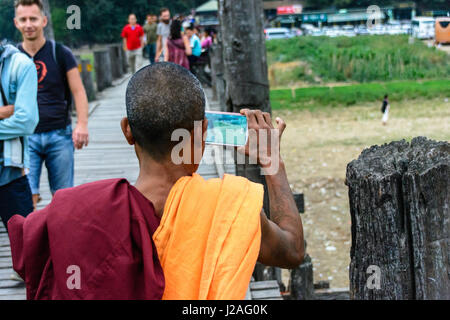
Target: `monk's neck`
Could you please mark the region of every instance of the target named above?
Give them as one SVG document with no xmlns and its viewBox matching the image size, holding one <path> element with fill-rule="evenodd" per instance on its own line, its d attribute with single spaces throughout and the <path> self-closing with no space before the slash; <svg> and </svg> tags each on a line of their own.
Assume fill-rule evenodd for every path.
<svg viewBox="0 0 450 320">
<path fill-rule="evenodd" d="M 139 176 L 136 182 L 135 186 L 148 200 L 152 202 L 159 217 L 162 217 L 166 200 L 174 184 L 182 177 L 190 175 L 183 167 L 174 165 L 171 163 L 162 164 L 154 161 L 144 161 L 145 165 L 141 163 Z"/>
</svg>

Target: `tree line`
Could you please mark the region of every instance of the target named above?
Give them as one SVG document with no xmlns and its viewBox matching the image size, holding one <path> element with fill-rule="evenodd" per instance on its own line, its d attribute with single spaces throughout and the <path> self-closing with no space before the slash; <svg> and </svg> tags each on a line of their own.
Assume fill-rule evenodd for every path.
<svg viewBox="0 0 450 320">
<path fill-rule="evenodd" d="M 146 14 L 151 13 L 159 14 L 160 8 L 165 7 L 169 8 L 172 13 L 188 14 L 193 7 L 194 9 L 206 1 L 203 0 L 103 0 L 49 0 L 51 8 L 51 13 L 54 31 L 56 40 L 71 46 L 79 46 L 85 44 L 93 44 L 110 43 L 120 41 L 120 34 L 123 27 L 127 22 L 128 13 L 136 13 L 139 23 L 143 24 L 145 20 Z M 5 39 L 12 41 L 19 41 L 21 37 L 19 33 L 15 28 L 13 23 L 14 13 L 14 0 L 0 0 L 0 40 Z M 81 11 L 81 30 L 69 30 L 66 25 L 66 21 L 69 16 L 66 11 L 70 5 L 76 5 L 80 7 Z"/>
</svg>

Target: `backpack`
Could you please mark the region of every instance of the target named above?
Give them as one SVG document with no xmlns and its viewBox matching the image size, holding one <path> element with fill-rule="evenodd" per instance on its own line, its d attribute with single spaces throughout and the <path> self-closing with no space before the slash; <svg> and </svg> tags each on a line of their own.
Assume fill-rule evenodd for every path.
<svg viewBox="0 0 450 320">
<path fill-rule="evenodd" d="M 67 113 L 66 124 L 69 125 L 71 118 L 71 113 L 73 100 L 72 95 L 68 81 L 67 77 L 66 68 L 63 50 L 63 45 L 50 39 L 52 46 L 53 57 L 60 71 L 61 76 L 64 82 L 65 92 L 65 98 L 67 105 Z"/>
</svg>

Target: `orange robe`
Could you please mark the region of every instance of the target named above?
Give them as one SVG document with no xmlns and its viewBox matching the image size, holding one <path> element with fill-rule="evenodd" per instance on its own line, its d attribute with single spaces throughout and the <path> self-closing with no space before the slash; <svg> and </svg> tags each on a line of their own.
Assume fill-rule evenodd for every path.
<svg viewBox="0 0 450 320">
<path fill-rule="evenodd" d="M 163 299 L 168 300 L 233 300 L 244 299 L 259 254 L 261 239 L 260 213 L 262 209 L 264 189 L 262 185 L 253 183 L 244 178 L 227 175 L 222 179 L 214 179 L 207 181 L 197 174 L 190 177 L 183 177 L 173 186 L 166 203 L 164 213 L 159 227 L 153 236 L 165 277 L 165 288 Z"/>
</svg>

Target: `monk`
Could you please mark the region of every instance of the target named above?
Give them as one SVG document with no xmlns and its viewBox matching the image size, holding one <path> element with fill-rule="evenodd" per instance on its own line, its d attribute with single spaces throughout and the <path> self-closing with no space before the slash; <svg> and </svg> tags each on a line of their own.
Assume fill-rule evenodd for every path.
<svg viewBox="0 0 450 320">
<path fill-rule="evenodd" d="M 131 80 L 128 87 L 126 101 L 128 118 L 122 120 L 121 126 L 128 143 L 134 146 L 140 165 L 140 174 L 135 187 L 154 205 L 157 216 L 161 218 L 161 223 L 153 236 L 165 277 L 165 288 L 163 299 L 173 300 L 184 299 L 244 299 L 256 262 L 269 266 L 293 268 L 300 264 L 304 256 L 304 244 L 302 224 L 288 181 L 284 164 L 278 152 L 272 152 L 270 139 L 280 139 L 286 126 L 282 119 L 277 119 L 278 137 L 271 135 L 274 129 L 270 114 L 259 111 L 242 110 L 242 114 L 247 116 L 250 129 L 256 134 L 264 130 L 268 136 L 268 143 L 258 144 L 259 155 L 268 155 L 265 159 L 256 159 L 263 169 L 278 161 L 279 170 L 274 174 L 266 176 L 270 202 L 270 221 L 262 208 L 264 195 L 263 186 L 251 182 L 244 178 L 227 175 L 222 179 L 205 180 L 196 173 L 201 159 L 194 159 L 197 153 L 203 154 L 208 123 L 205 117 L 205 97 L 200 83 L 190 72 L 172 63 L 159 63 L 140 70 Z M 181 150 L 183 162 L 178 165 L 177 153 L 179 141 L 172 141 L 172 132 L 181 128 L 191 133 Z M 250 155 L 248 146 L 240 152 Z M 196 121 L 201 123 L 200 130 L 195 125 Z"/>
<path fill-rule="evenodd" d="M 188 70 L 171 63 L 158 63 L 142 69 L 135 74 L 128 85 L 126 97 L 127 115 L 120 123 L 127 142 L 134 146 L 140 167 L 139 176 L 134 186 L 121 179 L 103 181 L 57 192 L 51 204 L 42 211 L 33 213 L 26 219 L 14 216 L 9 223 L 14 269 L 26 280 L 28 299 L 124 299 L 244 299 L 256 262 L 286 268 L 296 267 L 302 262 L 304 251 L 302 224 L 288 182 L 282 157 L 271 157 L 270 143 L 258 145 L 264 158 L 257 159 L 263 168 L 279 161 L 279 170 L 266 178 L 268 186 L 271 210 L 269 221 L 262 207 L 264 191 L 262 185 L 253 183 L 244 178 L 227 175 L 222 179 L 205 180 L 196 173 L 205 147 L 204 139 L 208 125 L 205 116 L 205 96 L 200 83 Z M 242 114 L 247 116 L 250 128 L 258 132 L 267 131 L 270 139 L 282 139 L 269 134 L 274 128 L 270 115 L 259 111 L 242 110 Z M 181 129 L 191 134 L 185 141 L 172 141 L 172 133 Z M 282 134 L 287 124 L 277 118 L 278 131 Z M 240 151 L 250 156 L 248 147 Z M 176 149 L 183 160 L 178 162 Z M 81 280 L 75 277 L 78 270 Z"/>
</svg>

